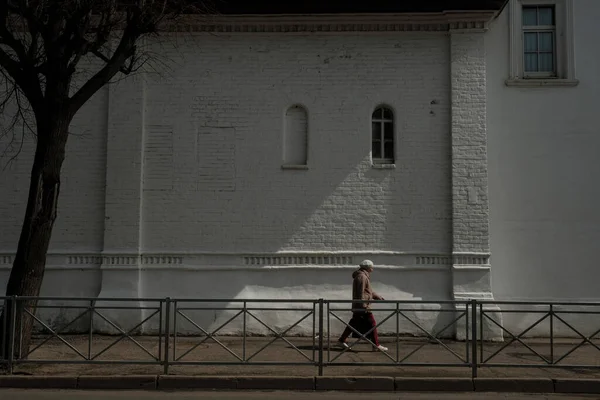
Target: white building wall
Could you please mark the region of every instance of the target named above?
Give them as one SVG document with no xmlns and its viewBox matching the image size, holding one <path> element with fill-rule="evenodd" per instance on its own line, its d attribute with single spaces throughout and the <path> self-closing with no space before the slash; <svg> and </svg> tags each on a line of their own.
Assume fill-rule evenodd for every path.
<svg viewBox="0 0 600 400">
<path fill-rule="evenodd" d="M 373 281 L 385 298 L 452 299 L 452 223 L 450 105 L 450 38 L 442 32 L 362 32 L 310 34 L 199 34 L 173 45 L 167 37 L 154 47 L 169 66 L 160 75 L 142 74 L 106 88 L 94 103 L 78 114 L 78 121 L 92 121 L 99 134 L 71 137 L 67 166 L 59 220 L 72 211 L 74 215 L 57 224 L 42 294 L 111 297 L 292 298 L 348 298 L 353 268 L 363 258 L 372 258 L 380 267 Z M 300 103 L 308 112 L 308 170 L 283 169 L 283 132 L 287 107 Z M 373 169 L 370 160 L 372 110 L 383 103 L 395 110 L 396 164 L 394 169 Z M 5 255 L 14 252 L 21 214 L 17 206 L 2 209 L 10 235 L 1 237 Z M 4 174 L 5 185 L 17 187 L 12 194 L 25 200 L 28 174 Z M 139 322 L 145 313 L 120 311 L 115 317 L 123 324 Z M 421 317 L 425 324 L 444 326 L 451 315 Z M 89 175 L 91 192 L 68 186 Z M 78 242 L 80 226 L 96 240 Z M 19 157 L 18 166 L 27 172 L 30 160 Z M 7 279 L 11 260 L 9 255 L 1 268 Z"/>
<path fill-rule="evenodd" d="M 596 250 L 600 235 L 600 163 L 598 157 L 600 146 L 600 131 L 596 122 L 600 100 L 600 47 L 597 42 L 597 21 L 600 16 L 600 2 L 593 0 L 573 0 L 574 47 L 577 87 L 507 87 L 505 81 L 509 75 L 509 7 L 505 10 L 486 35 L 488 110 L 487 118 L 491 220 L 492 282 L 495 299 L 510 300 L 598 300 L 600 296 L 596 284 L 598 274 Z"/>
<path fill-rule="evenodd" d="M 449 113 L 448 38 L 442 34 L 381 33 L 301 35 L 263 34 L 219 34 L 198 36 L 179 42 L 176 49 L 164 44 L 156 50 L 172 60 L 171 72 L 164 80 L 149 78 L 147 85 L 143 250 L 147 252 L 175 251 L 272 252 L 288 250 L 327 251 L 385 250 L 398 251 L 448 252 L 451 246 L 449 155 Z M 373 170 L 370 160 L 371 113 L 378 104 L 386 104 L 395 109 L 398 159 L 395 170 Z M 308 170 L 282 170 L 283 138 L 286 108 L 299 103 L 307 109 L 309 124 Z"/>
</svg>

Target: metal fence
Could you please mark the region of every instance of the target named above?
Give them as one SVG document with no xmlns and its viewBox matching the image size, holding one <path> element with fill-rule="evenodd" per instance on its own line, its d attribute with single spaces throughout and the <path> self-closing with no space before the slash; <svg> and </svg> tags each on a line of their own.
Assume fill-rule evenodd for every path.
<svg viewBox="0 0 600 400">
<path fill-rule="evenodd" d="M 218 366 L 239 365 L 273 366 L 277 365 L 314 367 L 319 376 L 328 368 L 343 366 L 452 367 L 468 369 L 474 378 L 482 367 L 505 368 L 600 368 L 599 325 L 600 303 L 558 303 L 467 301 L 373 301 L 373 311 L 377 324 L 364 333 L 349 325 L 351 302 L 339 300 L 205 299 L 9 297 L 0 299 L 0 310 L 12 319 L 3 318 L 0 345 L 0 364 L 11 374 L 17 366 L 29 364 L 131 364 L 159 366 L 166 375 L 172 367 L 208 365 Z M 28 323 L 34 327 L 33 339 L 28 346 L 22 344 L 22 334 Z M 352 334 L 345 347 L 341 347 L 337 339 L 348 326 Z M 376 345 L 371 334 L 377 328 L 384 351 L 370 352 Z M 24 305 L 37 300 L 36 313 L 31 313 Z"/>
</svg>

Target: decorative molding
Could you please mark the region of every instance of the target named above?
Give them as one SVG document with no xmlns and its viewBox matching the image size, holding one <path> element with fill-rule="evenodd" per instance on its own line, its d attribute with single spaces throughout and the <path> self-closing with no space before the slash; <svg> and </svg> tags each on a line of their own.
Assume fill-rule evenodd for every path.
<svg viewBox="0 0 600 400">
<path fill-rule="evenodd" d="M 332 252 L 314 251 L 288 251 L 269 253 L 192 253 L 147 253 L 139 255 L 132 253 L 123 253 L 95 254 L 83 253 L 79 254 L 49 253 L 47 259 L 47 266 L 65 269 L 76 269 L 85 267 L 94 269 L 100 267 L 110 269 L 121 267 L 142 268 L 169 268 L 179 266 L 187 266 L 193 269 L 201 269 L 205 267 L 219 269 L 257 267 L 332 267 L 355 266 L 362 258 L 371 258 L 377 265 L 389 267 L 449 267 L 454 265 L 475 266 L 482 266 L 489 265 L 490 254 L 486 253 L 454 253 L 456 254 L 383 251 Z M 14 258 L 13 254 L 0 254 L 0 264 L 5 269 L 10 267 Z"/>
<path fill-rule="evenodd" d="M 459 254 L 451 256 L 416 256 L 416 265 L 477 265 L 485 265 L 489 264 L 490 254 L 478 254 L 474 253 L 472 254 Z"/>
<path fill-rule="evenodd" d="M 350 32 L 395 32 L 399 31 L 408 32 L 446 32 L 452 29 L 464 30 L 477 29 L 475 30 L 487 29 L 487 24 L 498 13 L 494 12 L 447 12 L 443 13 L 368 14 L 333 14 L 311 15 L 241 15 L 219 16 L 188 16 L 175 22 L 166 23 L 160 29 L 172 32 L 201 32 L 224 33 L 287 33 Z"/>
<path fill-rule="evenodd" d="M 102 265 L 139 265 L 141 257 L 140 255 L 102 255 Z"/>
<path fill-rule="evenodd" d="M 448 24 L 448 29 L 453 32 L 467 31 L 471 31 L 476 30 L 474 31 L 482 32 L 487 31 L 488 27 L 487 21 L 458 21 L 456 22 L 452 22 Z"/>
<path fill-rule="evenodd" d="M 101 264 L 103 260 L 102 256 L 96 255 L 68 255 L 67 258 L 67 264 L 72 265 L 94 265 Z"/>
<path fill-rule="evenodd" d="M 142 255 L 141 260 L 142 264 L 154 265 L 158 264 L 160 265 L 164 264 L 171 265 L 183 265 L 183 256 L 165 255 L 150 255 L 152 256 Z"/>
<path fill-rule="evenodd" d="M 490 254 L 456 254 L 452 257 L 453 261 L 452 264 L 455 265 L 489 265 Z"/>
<path fill-rule="evenodd" d="M 354 265 L 353 257 L 341 255 L 337 256 L 323 255 L 284 255 L 280 256 L 276 255 L 252 256 L 244 256 L 244 265 L 275 265 L 279 266 L 292 265 Z"/>
<path fill-rule="evenodd" d="M 450 265 L 452 262 L 452 257 L 450 256 L 417 256 L 416 259 L 416 264 L 419 265 Z"/>
</svg>

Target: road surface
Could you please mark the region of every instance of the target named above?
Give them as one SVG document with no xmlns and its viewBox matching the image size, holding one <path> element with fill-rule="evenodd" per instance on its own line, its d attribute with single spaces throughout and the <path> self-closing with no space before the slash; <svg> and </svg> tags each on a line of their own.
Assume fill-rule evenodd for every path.
<svg viewBox="0 0 600 400">
<path fill-rule="evenodd" d="M 0 389 L 0 399 L 21 400 L 172 400 L 292 400 L 363 400 L 367 398 L 371 400 L 476 400 L 568 400 L 598 399 L 598 395 L 561 395 L 555 394 L 469 393 L 455 393 L 451 394 L 435 393 L 373 393 L 321 392 L 244 392 L 240 391 L 232 392 L 208 392 L 204 391 L 186 392 L 132 391 L 71 391 L 49 390 L 22 390 Z"/>
</svg>

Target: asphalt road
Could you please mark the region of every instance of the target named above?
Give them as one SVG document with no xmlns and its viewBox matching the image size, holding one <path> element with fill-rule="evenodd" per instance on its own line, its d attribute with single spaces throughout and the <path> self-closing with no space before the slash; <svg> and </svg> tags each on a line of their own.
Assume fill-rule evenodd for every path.
<svg viewBox="0 0 600 400">
<path fill-rule="evenodd" d="M 456 393 L 450 394 L 434 393 L 366 393 L 328 392 L 204 392 L 199 391 L 191 392 L 109 391 L 80 391 L 24 390 L 0 389 L 0 399 L 13 400 L 168 400 L 172 399 L 177 400 L 275 400 L 363 400 L 367 398 L 373 400 L 460 400 L 468 399 L 477 400 L 517 400 L 568 399 L 572 400 L 587 399 L 598 399 L 599 395 L 569 395 L 547 394 L 520 394 L 504 393 L 500 394 L 488 393 Z"/>
</svg>

